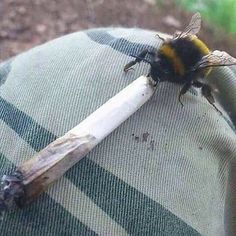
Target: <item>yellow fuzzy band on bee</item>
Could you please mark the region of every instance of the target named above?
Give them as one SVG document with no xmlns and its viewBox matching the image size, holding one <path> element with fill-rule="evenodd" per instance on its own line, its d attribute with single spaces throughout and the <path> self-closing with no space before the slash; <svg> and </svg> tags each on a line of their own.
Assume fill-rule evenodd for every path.
<svg viewBox="0 0 236 236">
<path fill-rule="evenodd" d="M 204 42 L 203 42 L 194 35 L 191 39 L 195 46 L 200 50 L 202 54 L 206 55 L 210 53 L 210 50 L 209 49 Z"/>
<path fill-rule="evenodd" d="M 176 74 L 183 75 L 184 75 L 185 69 L 185 68 L 181 60 L 177 54 L 175 50 L 171 45 L 167 44 L 163 44 L 161 48 L 160 49 L 160 53 L 167 57 L 173 64 L 174 68 Z"/>
<path fill-rule="evenodd" d="M 193 42 L 196 47 L 198 47 L 202 54 L 205 55 L 209 54 L 210 52 L 209 48 L 208 48 L 204 42 L 199 39 L 198 38 L 197 36 L 193 35 L 191 37 L 191 41 Z M 203 71 L 204 76 L 206 76 L 211 72 L 212 68 L 208 67 L 210 68 L 205 68 Z"/>
</svg>

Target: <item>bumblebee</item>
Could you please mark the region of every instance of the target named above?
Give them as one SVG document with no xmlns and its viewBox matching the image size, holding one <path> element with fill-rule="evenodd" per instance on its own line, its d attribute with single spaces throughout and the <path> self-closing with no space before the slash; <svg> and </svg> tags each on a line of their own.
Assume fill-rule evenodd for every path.
<svg viewBox="0 0 236 236">
<path fill-rule="evenodd" d="M 201 28 L 201 17 L 200 13 L 194 13 L 188 26 L 181 32 L 175 32 L 172 38 L 165 39 L 157 35 L 162 40 L 162 44 L 157 50 L 151 51 L 147 49 L 143 50 L 139 55 L 130 55 L 136 59 L 131 61 L 125 65 L 124 70 L 126 72 L 131 69 L 133 65 L 142 61 L 150 64 L 150 70 L 148 75 L 157 83 L 165 81 L 183 85 L 178 97 L 179 101 L 182 105 L 181 98 L 189 89 L 192 86 L 200 88 L 202 94 L 215 109 L 219 111 L 214 104 L 215 100 L 212 94 L 212 88 L 207 83 L 199 79 L 205 78 L 209 73 L 213 67 L 224 66 L 228 66 L 236 64 L 236 59 L 225 52 L 216 50 L 214 51 L 210 51 L 206 44 L 196 36 Z M 149 55 L 148 59 L 145 57 Z"/>
</svg>

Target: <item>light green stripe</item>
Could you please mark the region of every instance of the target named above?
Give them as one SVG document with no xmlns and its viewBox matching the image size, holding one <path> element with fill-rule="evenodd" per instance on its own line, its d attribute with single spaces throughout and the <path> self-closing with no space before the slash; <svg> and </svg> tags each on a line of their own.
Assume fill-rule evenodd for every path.
<svg viewBox="0 0 236 236">
<path fill-rule="evenodd" d="M 0 64 L 0 87 L 4 84 L 6 80 L 9 73 L 10 73 L 11 67 L 11 63 L 13 59 L 14 58 L 10 59 Z"/>
<path fill-rule="evenodd" d="M 7 81 L 1 88 L 1 97 L 7 102 L 13 105 L 29 116 L 42 127 L 58 136 L 62 135 L 76 125 L 108 100 L 126 86 L 134 79 L 144 73 L 144 68 L 148 71 L 149 66 L 143 63 L 138 66 L 134 72 L 128 75 L 124 73 L 122 69 L 129 59 L 129 57 L 114 49 L 105 45 L 101 45 L 93 41 L 84 33 L 76 33 L 50 42 L 45 45 L 33 49 L 16 57 L 12 64 L 12 69 Z M 95 54 L 97 51 L 102 53 L 103 62 L 104 66 L 112 61 L 116 61 L 111 78 L 111 73 L 104 73 L 93 52 L 94 49 Z M 87 63 L 93 64 L 93 70 L 96 74 L 87 69 Z M 140 51 L 145 45 L 136 44 L 136 52 Z M 22 64 L 27 65 L 27 69 L 22 69 Z M 82 57 L 84 62 L 78 63 Z M 125 47 L 128 49 L 127 45 L 123 45 L 123 50 Z M 107 88 L 102 90 L 102 97 L 101 94 L 101 88 Z M 127 54 L 132 51 L 126 51 Z M 50 116 L 50 119 L 45 118 Z"/>
</svg>

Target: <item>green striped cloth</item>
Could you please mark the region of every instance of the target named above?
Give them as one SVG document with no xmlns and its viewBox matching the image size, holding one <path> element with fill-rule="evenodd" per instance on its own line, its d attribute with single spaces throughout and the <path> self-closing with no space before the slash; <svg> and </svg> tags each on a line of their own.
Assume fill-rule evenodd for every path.
<svg viewBox="0 0 236 236">
<path fill-rule="evenodd" d="M 220 92 L 216 94 L 228 113 L 222 116 L 200 95 L 198 90 L 192 89 L 183 98 L 183 109 L 177 99 L 181 86 L 169 83 L 162 83 L 153 97 L 137 112 L 118 128 L 80 162 L 70 170 L 33 204 L 20 211 L 7 213 L 0 222 L 0 235 L 6 236 L 45 235 L 59 236 L 94 235 L 212 235 L 236 234 L 235 218 L 236 214 L 236 136 L 233 123 L 236 123 L 236 91 L 235 68 L 216 69 L 209 79 L 210 83 L 216 84 Z M 9 174 L 14 168 L 76 125 L 140 75 L 147 74 L 149 67 L 146 63 L 141 63 L 135 67 L 135 71 L 123 72 L 123 66 L 131 60 L 128 54 L 136 54 L 146 47 L 152 49 L 160 45 L 160 41 L 155 37 L 155 33 L 138 29 L 110 28 L 102 28 L 72 34 L 57 39 L 32 49 L 0 64 L 0 175 Z"/>
</svg>

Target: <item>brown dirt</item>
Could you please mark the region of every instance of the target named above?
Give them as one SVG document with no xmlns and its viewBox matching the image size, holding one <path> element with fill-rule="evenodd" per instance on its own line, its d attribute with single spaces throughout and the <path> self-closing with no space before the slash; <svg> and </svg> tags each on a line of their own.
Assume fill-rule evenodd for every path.
<svg viewBox="0 0 236 236">
<path fill-rule="evenodd" d="M 172 1 L 167 1 L 157 6 L 154 0 L 85 0 L 81 1 L 75 0 L 62 1 L 56 0 L 1 0 L 0 5 L 0 61 L 8 58 L 37 45 L 59 36 L 84 29 L 103 26 L 112 26 L 138 27 L 157 30 L 168 33 L 172 33 L 177 29 L 182 29 L 188 23 L 192 13 L 188 13 L 178 7 Z M 227 51 L 236 57 L 236 39 L 222 31 L 215 31 L 204 22 L 200 35 L 211 47 Z"/>
</svg>

